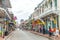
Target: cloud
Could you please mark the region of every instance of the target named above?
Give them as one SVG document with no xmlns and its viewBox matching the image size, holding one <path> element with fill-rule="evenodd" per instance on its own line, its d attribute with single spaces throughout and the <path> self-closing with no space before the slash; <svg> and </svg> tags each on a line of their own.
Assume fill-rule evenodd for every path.
<svg viewBox="0 0 60 40">
<path fill-rule="evenodd" d="M 18 22 L 23 18 L 24 19 L 28 19 L 29 15 L 32 14 L 33 10 L 34 12 L 34 8 L 43 0 L 10 0 L 11 2 L 12 7 L 12 11 L 14 14 L 15 15 L 18 17 Z"/>
</svg>

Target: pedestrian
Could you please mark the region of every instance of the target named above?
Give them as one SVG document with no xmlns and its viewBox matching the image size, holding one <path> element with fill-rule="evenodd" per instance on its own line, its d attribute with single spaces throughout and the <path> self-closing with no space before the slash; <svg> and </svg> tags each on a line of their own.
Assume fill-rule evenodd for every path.
<svg viewBox="0 0 60 40">
<path fill-rule="evenodd" d="M 53 28 L 53 36 L 55 36 L 56 32 L 56 28 Z"/>
<path fill-rule="evenodd" d="M 43 32 L 43 28 L 41 24 L 40 31 L 41 34 Z"/>
<path fill-rule="evenodd" d="M 42 30 L 40 26 L 40 33 L 42 33 Z"/>
<path fill-rule="evenodd" d="M 52 34 L 52 29 L 53 28 L 49 27 L 49 35 L 51 38 Z"/>
<path fill-rule="evenodd" d="M 43 34 L 45 34 L 45 29 L 43 24 Z"/>
<path fill-rule="evenodd" d="M 57 38 L 59 35 L 59 31 L 60 30 L 56 29 L 56 34 Z"/>
</svg>

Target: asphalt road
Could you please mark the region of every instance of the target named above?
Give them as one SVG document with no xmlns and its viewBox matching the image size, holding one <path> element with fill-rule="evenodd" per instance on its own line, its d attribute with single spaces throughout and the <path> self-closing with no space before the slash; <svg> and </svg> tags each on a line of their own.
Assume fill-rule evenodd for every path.
<svg viewBox="0 0 60 40">
<path fill-rule="evenodd" d="M 12 33 L 13 34 L 9 36 L 6 40 L 50 40 L 48 38 L 37 35 L 34 34 L 29 32 L 29 31 L 17 30 L 16 30 Z"/>
</svg>

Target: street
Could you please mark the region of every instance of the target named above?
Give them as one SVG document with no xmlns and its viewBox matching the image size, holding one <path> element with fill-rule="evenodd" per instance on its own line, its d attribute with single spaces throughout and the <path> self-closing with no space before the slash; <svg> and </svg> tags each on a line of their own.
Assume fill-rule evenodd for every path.
<svg viewBox="0 0 60 40">
<path fill-rule="evenodd" d="M 60 40 L 60 0 L 0 0 L 0 40 L 5 40 L 3 39 L 8 40 Z"/>
<path fill-rule="evenodd" d="M 5 40 L 49 40 L 49 39 L 44 37 L 33 34 L 28 31 L 20 30 L 15 30 L 12 35 L 11 35 Z"/>
</svg>

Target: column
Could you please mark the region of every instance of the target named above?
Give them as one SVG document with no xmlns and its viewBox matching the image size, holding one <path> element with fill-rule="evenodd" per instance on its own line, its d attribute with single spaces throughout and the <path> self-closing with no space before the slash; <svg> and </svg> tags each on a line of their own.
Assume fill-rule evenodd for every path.
<svg viewBox="0 0 60 40">
<path fill-rule="evenodd" d="M 48 22 L 48 18 L 46 21 L 47 25 L 46 23 L 47 29 L 49 29 L 48 24 L 49 26 Z"/>
<path fill-rule="evenodd" d="M 58 28 L 57 25 L 57 21 L 58 17 L 56 17 L 56 30 Z"/>
<path fill-rule="evenodd" d="M 60 14 L 58 18 L 59 22 L 59 30 L 60 28 Z"/>
<path fill-rule="evenodd" d="M 42 6 L 41 8 L 41 14 L 42 12 Z"/>
<path fill-rule="evenodd" d="M 53 28 L 52 25 L 53 18 L 51 14 L 50 22 L 51 20 L 51 28 Z"/>
<path fill-rule="evenodd" d="M 40 6 L 40 4 L 38 8 L 39 14 L 40 16 L 40 8 L 41 10 Z"/>
<path fill-rule="evenodd" d="M 51 29 L 52 27 L 52 19 L 51 21 Z"/>
<path fill-rule="evenodd" d="M 45 11 L 45 4 L 46 2 L 44 0 L 44 13 Z"/>
<path fill-rule="evenodd" d="M 46 28 L 46 18 L 45 21 L 45 25 L 44 23 L 45 26 L 45 30 Z"/>
<path fill-rule="evenodd" d="M 40 6 L 38 10 L 39 12 L 39 16 L 40 14 Z"/>
<path fill-rule="evenodd" d="M 46 32 L 47 34 L 49 29 L 48 24 L 48 19 L 46 19 Z"/>
</svg>

